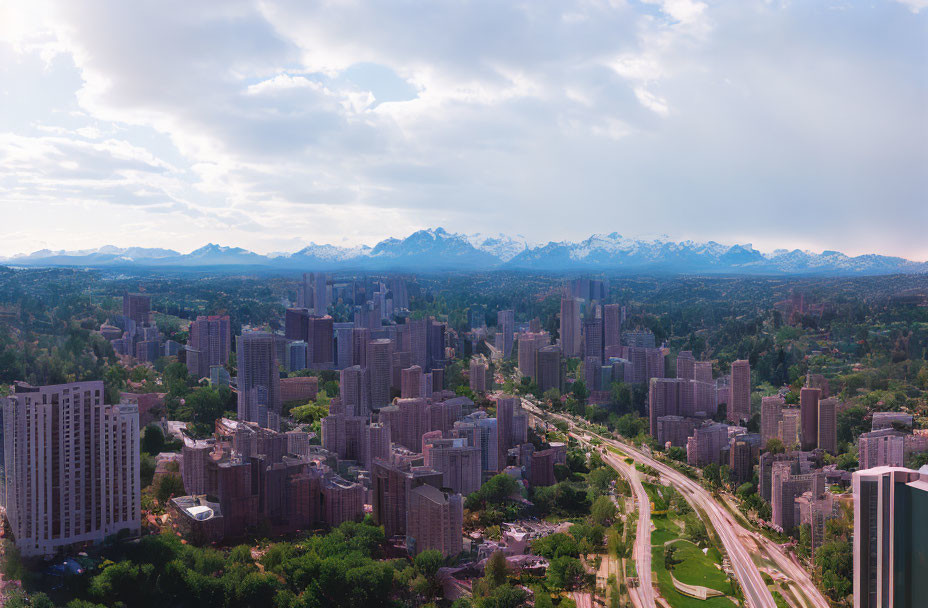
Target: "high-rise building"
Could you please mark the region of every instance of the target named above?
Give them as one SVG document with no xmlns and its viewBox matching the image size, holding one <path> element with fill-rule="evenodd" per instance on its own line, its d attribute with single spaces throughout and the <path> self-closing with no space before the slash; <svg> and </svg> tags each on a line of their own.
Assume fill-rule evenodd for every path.
<svg viewBox="0 0 928 608">
<path fill-rule="evenodd" d="M 602 317 L 597 315 L 598 310 L 594 311 L 591 310 L 588 318 L 583 323 L 583 351 L 582 353 L 584 357 L 595 357 L 597 360 L 602 361 L 603 355 L 603 321 Z"/>
<path fill-rule="evenodd" d="M 502 396 L 497 399 L 498 461 L 499 467 L 504 467 L 507 459 L 507 453 L 509 449 L 520 443 L 521 433 L 516 421 L 517 416 L 522 415 L 521 401 L 519 397 Z"/>
<path fill-rule="evenodd" d="M 562 352 L 560 347 L 556 345 L 550 345 L 537 349 L 536 354 L 536 376 L 535 381 L 542 392 L 546 391 L 553 388 L 563 392 L 564 372 L 562 364 Z"/>
<path fill-rule="evenodd" d="M 442 487 L 450 488 L 453 492 L 468 495 L 480 489 L 481 483 L 481 473 L 480 448 L 476 446 L 470 446 L 465 438 L 448 438 L 433 437 L 423 441 L 423 447 L 424 465 L 443 473 Z M 433 431 L 439 435 L 439 431 Z"/>
<path fill-rule="evenodd" d="M 711 463 L 720 464 L 725 464 L 723 456 L 723 449 L 728 447 L 728 425 L 717 423 L 711 423 L 694 429 L 693 434 L 687 441 L 687 462 L 692 466 L 703 467 Z"/>
<path fill-rule="evenodd" d="M 150 324 L 151 314 L 151 296 L 147 294 L 125 292 L 123 298 L 123 316 L 127 321 L 131 321 L 138 326 L 141 326 Z"/>
<path fill-rule="evenodd" d="M 853 473 L 854 523 L 853 543 L 854 603 L 855 608 L 913 608 L 924 605 L 928 594 L 928 530 L 928 474 L 908 469 L 891 467 L 877 467 Z"/>
<path fill-rule="evenodd" d="M 731 368 L 731 391 L 728 404 L 727 419 L 736 424 L 749 419 L 750 415 L 750 397 L 751 389 L 750 368 L 748 360 L 737 360 L 732 363 Z"/>
<path fill-rule="evenodd" d="M 346 414 L 365 417 L 369 415 L 371 407 L 369 370 L 358 365 L 354 365 L 340 371 L 340 387 L 339 394 L 342 406 Z"/>
<path fill-rule="evenodd" d="M 884 428 L 880 430 L 863 433 L 859 436 L 858 445 L 858 454 L 860 470 L 878 467 L 901 467 L 904 463 L 904 435 L 892 428 Z"/>
<path fill-rule="evenodd" d="M 778 396 L 768 396 L 762 398 L 761 411 L 761 445 L 762 449 L 766 447 L 767 443 L 770 439 L 779 437 L 779 430 L 780 424 L 783 418 L 783 410 L 785 402 L 783 398 Z"/>
<path fill-rule="evenodd" d="M 358 365 L 364 368 L 368 367 L 368 347 L 371 340 L 371 334 L 369 328 L 355 327 L 352 331 L 351 337 L 352 343 L 351 365 Z"/>
<path fill-rule="evenodd" d="M 580 355 L 581 334 L 580 325 L 580 304 L 578 300 L 572 297 L 567 296 L 563 296 L 561 300 L 560 315 L 560 343 L 565 357 L 575 357 Z"/>
<path fill-rule="evenodd" d="M 817 433 L 817 447 L 835 455 L 837 451 L 837 400 L 833 398 L 820 399 L 818 406 Z"/>
<path fill-rule="evenodd" d="M 274 335 L 263 332 L 246 332 L 237 338 L 238 394 L 238 420 L 254 422 L 263 428 L 278 429 L 281 407 L 280 376 L 278 366 Z"/>
<path fill-rule="evenodd" d="M 604 348 L 611 346 L 618 346 L 621 342 L 621 333 L 620 308 L 618 304 L 607 304 L 603 306 L 603 344 Z"/>
<path fill-rule="evenodd" d="M 713 381 L 713 372 L 712 363 L 709 361 L 698 361 L 694 363 L 694 379 L 701 382 L 712 383 Z"/>
<path fill-rule="evenodd" d="M 423 485 L 430 485 L 437 489 L 443 481 L 443 474 L 428 467 L 411 467 L 391 463 L 385 460 L 375 459 L 371 467 L 373 517 L 376 523 L 383 526 L 386 538 L 405 535 L 407 531 L 407 515 L 409 508 L 409 498 L 412 490 Z"/>
<path fill-rule="evenodd" d="M 392 364 L 393 354 L 393 342 L 388 339 L 376 339 L 369 342 L 367 352 L 369 367 L 371 407 L 377 409 L 388 406 L 391 400 L 391 389 L 393 370 Z"/>
<path fill-rule="evenodd" d="M 409 491 L 409 503 L 407 519 L 407 546 L 410 554 L 415 555 L 427 550 L 436 550 L 446 557 L 458 555 L 463 549 L 463 499 L 461 495 L 442 491 L 430 485 L 421 485 Z"/>
<path fill-rule="evenodd" d="M 691 351 L 681 351 L 678 355 L 676 361 L 676 377 L 678 378 L 695 379 L 695 359 Z"/>
<path fill-rule="evenodd" d="M 536 333 L 524 332 L 519 335 L 518 345 L 518 367 L 522 376 L 535 379 L 537 374 L 536 367 L 536 354 L 537 350 L 549 344 L 549 337 L 547 333 Z"/>
<path fill-rule="evenodd" d="M 25 556 L 52 555 L 62 548 L 78 544 L 103 541 L 105 537 L 122 532 L 137 536 L 140 532 L 140 453 L 138 407 L 134 404 L 104 405 L 104 389 L 102 380 L 40 387 L 18 392 L 2 399 L 6 513 L 18 550 Z"/>
<path fill-rule="evenodd" d="M 470 360 L 469 371 L 469 385 L 471 390 L 475 393 L 486 393 L 487 387 L 488 367 L 482 358 L 474 357 Z"/>
<path fill-rule="evenodd" d="M 407 398 L 426 397 L 422 392 L 422 384 L 423 376 L 422 369 L 418 366 L 414 365 L 410 367 L 402 370 L 401 391 L 401 398 Z"/>
<path fill-rule="evenodd" d="M 797 408 L 784 408 L 782 411 L 782 418 L 779 424 L 779 431 L 778 436 L 787 449 L 798 449 L 801 444 L 800 438 L 801 428 L 801 411 Z"/>
<path fill-rule="evenodd" d="M 198 316 L 189 328 L 189 337 L 187 346 L 186 361 L 189 374 L 197 379 L 209 376 L 210 368 L 215 365 L 224 365 L 228 363 L 231 349 L 231 329 L 230 320 L 227 315 L 214 315 L 212 316 Z"/>
<path fill-rule="evenodd" d="M 692 434 L 698 421 L 693 418 L 687 418 L 677 415 L 664 415 L 657 418 L 656 423 L 657 428 L 656 433 L 656 438 L 659 444 L 663 446 L 669 442 L 671 446 L 680 447 L 685 447 L 688 439 Z"/>
<path fill-rule="evenodd" d="M 820 389 L 804 387 L 800 391 L 801 431 L 801 445 L 803 450 L 811 450 L 817 448 L 818 438 L 818 416 L 819 402 L 821 393 Z"/>
<path fill-rule="evenodd" d="M 760 440 L 759 435 L 753 434 L 742 434 L 734 436 L 730 439 L 729 448 L 729 465 L 733 482 L 738 486 L 752 479 L 754 466 L 759 450 Z"/>
<path fill-rule="evenodd" d="M 504 358 L 509 358 L 512 353 L 515 321 L 514 320 L 514 311 L 510 309 L 498 311 L 497 316 L 497 333 L 503 335 L 503 354 Z"/>
<path fill-rule="evenodd" d="M 429 319 L 409 320 L 406 324 L 408 328 L 407 333 L 409 344 L 409 349 L 399 349 L 408 351 L 411 356 L 411 365 L 417 365 L 423 369 L 428 368 L 428 337 Z"/>
<path fill-rule="evenodd" d="M 824 493 L 824 474 L 821 470 L 808 473 L 799 473 L 795 471 L 796 463 L 792 461 L 773 462 L 771 478 L 771 524 L 785 533 L 789 534 L 796 524 L 796 498 L 809 491 L 816 497 Z"/>
</svg>

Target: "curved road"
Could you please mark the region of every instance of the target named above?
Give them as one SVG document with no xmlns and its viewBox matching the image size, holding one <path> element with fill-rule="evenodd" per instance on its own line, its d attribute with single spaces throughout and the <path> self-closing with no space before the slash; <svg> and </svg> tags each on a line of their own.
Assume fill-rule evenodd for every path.
<svg viewBox="0 0 928 608">
<path fill-rule="evenodd" d="M 744 592 L 746 603 L 753 608 L 776 608 L 776 604 L 751 556 L 738 537 L 739 532 L 748 537 L 751 533 L 738 524 L 731 516 L 702 486 L 670 467 L 628 444 L 606 437 L 598 436 L 601 440 L 621 449 L 637 460 L 656 469 L 682 493 L 692 504 L 697 505 L 706 513 L 719 536 L 727 553 L 736 577 Z M 808 592 L 809 587 L 815 589 L 804 570 L 794 567 L 785 570 L 795 576 L 799 570 L 802 574 L 794 579 L 816 606 L 824 606 L 828 605 L 817 590 L 813 595 Z M 571 427 L 576 428 L 574 421 L 568 417 L 543 411 L 530 402 L 523 399 L 523 404 L 528 404 L 530 409 L 558 418 L 568 423 Z M 777 551 L 771 554 L 776 558 Z"/>
<path fill-rule="evenodd" d="M 639 513 L 633 557 L 635 558 L 639 583 L 638 587 L 628 589 L 634 604 L 640 608 L 655 608 L 655 602 L 652 579 L 651 560 L 652 556 L 651 543 L 650 500 L 642 485 L 637 471 L 615 455 L 608 453 L 603 458 L 608 464 L 628 478 L 635 494 Z"/>
</svg>

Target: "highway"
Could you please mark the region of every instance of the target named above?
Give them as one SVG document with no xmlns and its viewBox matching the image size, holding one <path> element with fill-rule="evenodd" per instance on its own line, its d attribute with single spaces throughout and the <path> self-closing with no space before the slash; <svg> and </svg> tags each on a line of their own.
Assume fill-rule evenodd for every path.
<svg viewBox="0 0 928 608">
<path fill-rule="evenodd" d="M 690 503 L 701 508 L 707 515 L 721 540 L 737 579 L 743 589 L 747 605 L 752 608 L 776 608 L 775 602 L 750 554 L 738 538 L 737 529 L 747 534 L 702 486 L 670 467 L 629 445 L 610 438 L 597 436 L 603 441 L 620 449 L 638 461 L 648 465 L 659 471 L 664 478 L 678 489 Z M 523 399 L 523 406 L 540 414 L 544 413 L 561 419 L 577 432 L 582 432 L 569 417 L 542 411 L 529 401 Z"/>
<path fill-rule="evenodd" d="M 637 470 L 613 454 L 607 454 L 603 458 L 608 464 L 621 473 L 628 479 L 636 498 L 639 513 L 635 544 L 632 555 L 636 562 L 639 583 L 638 587 L 629 587 L 628 592 L 633 602 L 637 608 L 655 608 L 655 600 L 652 579 L 651 556 L 652 558 L 651 541 L 650 500 L 640 480 Z"/>
</svg>

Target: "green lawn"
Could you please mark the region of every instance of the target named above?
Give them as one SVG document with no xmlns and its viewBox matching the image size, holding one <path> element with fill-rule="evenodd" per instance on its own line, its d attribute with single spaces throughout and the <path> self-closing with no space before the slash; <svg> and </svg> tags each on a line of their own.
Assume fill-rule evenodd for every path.
<svg viewBox="0 0 928 608">
<path fill-rule="evenodd" d="M 734 608 L 734 604 L 725 597 L 717 597 L 701 600 L 683 595 L 674 588 L 670 573 L 664 568 L 664 542 L 680 538 L 681 530 L 676 521 L 664 516 L 651 517 L 656 530 L 652 531 L 652 569 L 661 594 L 674 608 Z M 726 575 L 716 565 L 720 560 L 718 551 L 710 548 L 708 555 L 703 554 L 702 550 L 689 541 L 681 541 L 673 544 L 677 547 L 676 558 L 682 561 L 676 565 L 674 576 L 683 583 L 703 586 L 730 594 L 731 588 Z"/>
</svg>

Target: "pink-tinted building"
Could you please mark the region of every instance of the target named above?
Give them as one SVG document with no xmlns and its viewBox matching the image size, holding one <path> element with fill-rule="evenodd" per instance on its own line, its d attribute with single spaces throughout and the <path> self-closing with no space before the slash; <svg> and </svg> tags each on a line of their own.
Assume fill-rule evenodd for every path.
<svg viewBox="0 0 928 608">
<path fill-rule="evenodd" d="M 324 516 L 326 523 L 332 526 L 336 526 L 347 521 L 360 521 L 364 514 L 363 508 L 364 490 L 361 484 L 349 482 L 336 475 L 330 475 L 325 478 L 322 484 L 322 493 L 324 508 Z"/>
<path fill-rule="evenodd" d="M 393 342 L 388 339 L 374 339 L 368 345 L 367 353 L 369 365 L 370 393 L 371 407 L 377 409 L 390 405 L 391 398 L 390 393 L 392 383 L 393 367 Z"/>
<path fill-rule="evenodd" d="M 406 535 L 410 553 L 416 555 L 426 550 L 437 550 L 447 557 L 457 555 L 463 551 L 463 499 L 461 495 L 444 492 L 430 485 L 422 485 L 410 491 Z"/>
<path fill-rule="evenodd" d="M 471 359 L 469 369 L 469 386 L 474 393 L 485 393 L 487 389 L 487 385 L 488 367 L 481 358 L 475 357 Z"/>
<path fill-rule="evenodd" d="M 190 324 L 186 356 L 186 362 L 189 374 L 196 379 L 209 377 L 211 366 L 228 364 L 231 348 L 231 326 L 229 316 L 225 315 L 214 315 L 210 316 L 199 316 Z"/>
<path fill-rule="evenodd" d="M 863 470 L 880 466 L 901 467 L 904 463 L 904 438 L 903 434 L 891 428 L 864 433 L 859 436 L 858 448 L 859 469 Z"/>
<path fill-rule="evenodd" d="M 402 370 L 401 393 L 401 398 L 413 398 L 431 396 L 422 394 L 422 379 L 423 377 L 422 368 L 416 365 L 410 367 Z"/>
<path fill-rule="evenodd" d="M 769 440 L 775 438 L 779 438 L 779 427 L 783 417 L 783 410 L 785 403 L 784 398 L 777 396 L 767 396 L 762 398 L 761 409 L 761 447 L 765 448 Z"/>
<path fill-rule="evenodd" d="M 731 378 L 730 397 L 727 406 L 727 419 L 736 424 L 749 419 L 750 415 L 750 404 L 751 382 L 749 361 L 745 360 L 737 360 L 732 363 L 731 368 Z"/>
<path fill-rule="evenodd" d="M 530 466 L 529 483 L 533 486 L 550 486 L 556 483 L 554 472 L 554 466 L 557 456 L 556 450 L 550 449 L 546 449 L 532 453 Z"/>
<path fill-rule="evenodd" d="M 818 413 L 821 390 L 816 388 L 803 387 L 800 391 L 801 433 L 801 446 L 803 450 L 811 450 L 816 448 L 818 443 Z"/>
<path fill-rule="evenodd" d="M 423 452 L 425 465 L 443 473 L 442 487 L 451 489 L 456 493 L 467 495 L 478 490 L 481 485 L 481 456 L 479 447 L 469 445 L 466 439 L 462 438 L 442 439 L 439 431 L 437 437 L 428 437 L 433 433 L 427 433 L 423 439 Z"/>
</svg>

